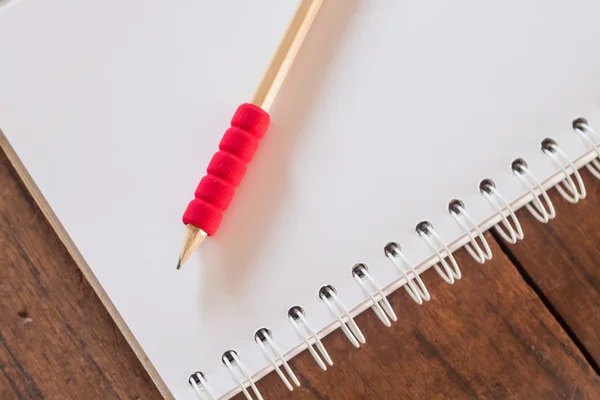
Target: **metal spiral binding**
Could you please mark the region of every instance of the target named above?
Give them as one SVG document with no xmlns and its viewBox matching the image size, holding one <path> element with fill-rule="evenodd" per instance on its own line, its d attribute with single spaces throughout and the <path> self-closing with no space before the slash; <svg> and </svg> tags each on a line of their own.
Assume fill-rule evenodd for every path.
<svg viewBox="0 0 600 400">
<path fill-rule="evenodd" d="M 391 321 L 397 321 L 397 317 L 388 300 L 375 280 L 370 274 L 366 265 L 362 264 L 357 264 L 352 270 L 352 275 L 364 291 L 371 299 L 373 305 L 371 307 L 380 320 L 384 323 L 385 326 L 390 327 L 391 325 Z M 371 289 L 367 288 L 366 280 L 370 286 L 375 289 L 376 293 L 374 294 Z M 378 295 L 379 299 L 374 298 Z"/>
<path fill-rule="evenodd" d="M 351 343 L 357 348 L 366 342 L 365 338 L 358 326 L 338 297 L 335 290 L 330 284 L 321 288 L 319 292 L 319 296 L 323 301 L 338 321 L 343 332 Z M 347 320 L 345 322 L 343 317 Z"/>
<path fill-rule="evenodd" d="M 573 123 L 573 128 L 576 133 L 578 133 L 588 146 L 595 151 L 598 157 L 594 159 L 591 163 L 587 164 L 586 167 L 597 179 L 600 179 L 600 135 L 598 134 L 591 128 L 586 120 L 582 118 L 577 118 Z"/>
<path fill-rule="evenodd" d="M 419 274 L 415 270 L 413 266 L 402 253 L 400 245 L 394 242 L 390 242 L 384 248 L 384 253 L 392 262 L 396 269 L 406 280 L 406 285 L 403 286 L 409 295 L 417 304 L 421 305 L 424 301 L 428 301 L 431 299 L 430 295 Z M 407 269 L 411 272 L 413 277 L 410 279 L 405 269 Z"/>
<path fill-rule="evenodd" d="M 418 224 L 416 228 L 417 233 L 425 240 L 429 247 L 436 255 L 439 262 L 434 265 L 434 268 L 443 279 L 445 281 L 450 284 L 454 284 L 455 280 L 461 279 L 462 275 L 457 262 L 452 253 L 447 246 L 446 243 L 434 229 L 432 224 L 426 220 Z M 447 263 L 446 258 L 450 259 L 451 266 Z M 439 265 L 443 267 L 444 271 L 443 272 Z"/>
<path fill-rule="evenodd" d="M 260 328 L 255 335 L 255 340 L 261 350 L 285 385 L 289 391 L 293 391 L 293 387 L 281 370 L 280 366 L 278 364 L 282 365 L 296 386 L 299 387 L 300 383 L 296 376 L 278 348 L 273 341 L 271 332 L 265 328 Z M 267 349 L 266 342 L 276 357 L 273 356 Z"/>
<path fill-rule="evenodd" d="M 246 388 L 245 380 L 249 381 L 249 386 L 250 386 L 255 395 L 258 400 L 264 400 L 258 389 L 255 384 L 248 372 L 247 369 L 240 359 L 236 351 L 230 350 L 224 353 L 222 357 L 222 361 L 226 366 L 235 380 L 237 381 L 240 388 L 243 393 L 248 400 L 253 400 Z M 245 379 L 240 379 L 235 371 L 235 365 L 239 370 Z"/>
<path fill-rule="evenodd" d="M 479 185 L 481 194 L 485 197 L 501 217 L 503 228 L 498 224 L 493 227 L 496 231 L 503 239 L 509 243 L 514 244 L 519 240 L 522 240 L 524 236 L 521 225 L 516 216 L 513 209 L 507 201 L 496 188 L 495 183 L 490 179 L 485 179 Z M 509 217 L 512 222 L 509 221 Z"/>
<path fill-rule="evenodd" d="M 558 183 L 555 187 L 564 199 L 573 204 L 586 197 L 586 190 L 579 172 L 572 162 L 558 146 L 556 142 L 552 139 L 548 138 L 542 142 L 542 149 L 545 154 L 549 156 L 556 166 L 562 171 L 565 176 L 564 180 Z M 578 185 L 576 186 L 570 174 L 574 175 Z M 566 169 L 569 168 L 570 172 Z"/>
<path fill-rule="evenodd" d="M 547 223 L 556 216 L 554 206 L 547 193 L 535 176 L 529 170 L 526 162 L 522 159 L 517 159 L 513 161 L 512 166 L 513 173 L 521 180 L 533 197 L 533 203 L 526 204 L 526 207 L 531 214 L 539 221 L 543 223 Z M 547 204 L 543 205 L 542 199 Z"/>
<path fill-rule="evenodd" d="M 304 311 L 300 306 L 294 306 L 288 312 L 288 319 L 296 331 L 300 336 L 306 345 L 308 350 L 322 370 L 326 372 L 327 367 L 311 343 L 311 339 L 314 340 L 314 345 L 328 364 L 332 367 L 333 362 L 314 329 L 305 318 Z M 301 322 L 308 334 L 305 333 L 300 327 L 297 321 Z"/>
<path fill-rule="evenodd" d="M 470 242 L 465 245 L 465 247 L 468 252 L 478 263 L 482 264 L 491 259 L 492 255 L 489 245 L 482 232 L 475 222 L 470 216 L 465 209 L 464 203 L 459 200 L 452 200 L 449 205 L 449 211 L 452 216 L 470 238 Z M 477 238 L 479 239 L 479 243 L 477 242 Z"/>
<path fill-rule="evenodd" d="M 188 381 L 191 385 L 195 391 L 199 399 L 204 399 L 203 392 L 206 393 L 209 400 L 216 400 L 216 398 L 212 392 L 206 381 L 202 372 L 197 371 L 189 377 Z"/>
<path fill-rule="evenodd" d="M 565 177 L 554 186 L 567 202 L 576 203 L 587 196 L 582 177 L 572 161 L 552 138 L 547 138 L 541 144 L 541 149 Z M 493 227 L 506 242 L 513 244 L 525 237 L 521 225 L 513 209 L 497 188 L 493 179 L 483 179 L 479 185 L 480 192 L 502 220 Z M 542 184 L 530 171 L 525 160 L 516 158 L 511 165 L 512 170 L 534 199 L 525 205 L 529 212 L 540 222 L 547 223 L 556 216 L 555 208 Z M 416 232 L 427 244 L 437 259 L 434 267 L 443 280 L 451 284 L 462 277 L 458 264 L 448 246 L 427 220 L 416 225 Z M 492 258 L 491 249 L 481 229 L 467 212 L 464 203 L 459 200 L 452 200 L 448 207 L 449 213 L 458 223 L 469 240 L 465 246 L 467 251 L 477 262 L 482 263 Z M 390 242 L 384 248 L 384 253 L 405 281 L 403 286 L 412 299 L 420 305 L 431 299 L 430 295 L 415 267 L 404 255 L 396 242 Z M 294 306 L 288 310 L 288 320 L 320 368 L 325 371 L 333 363 L 316 331 L 308 321 L 301 306 Z M 352 275 L 371 301 L 371 309 L 388 328 L 397 317 L 382 289 L 364 264 L 357 264 L 352 269 Z M 333 286 L 327 285 L 320 289 L 319 296 L 337 320 L 343 332 L 356 348 L 366 341 L 364 336 L 348 310 L 343 304 Z M 255 334 L 254 340 L 290 392 L 294 388 L 281 369 L 281 365 L 294 384 L 299 387 L 300 382 L 285 359 L 284 355 L 274 343 L 271 331 L 262 327 Z M 247 369 L 235 351 L 229 350 L 223 354 L 222 361 L 238 384 L 246 399 L 253 400 L 246 387 L 251 387 L 257 400 L 263 399 Z M 573 121 L 573 129 L 598 156 L 585 166 L 595 178 L 600 179 L 600 136 L 593 130 L 585 119 L 580 118 Z M 199 399 L 217 400 L 202 372 L 194 372 L 188 380 Z"/>
</svg>

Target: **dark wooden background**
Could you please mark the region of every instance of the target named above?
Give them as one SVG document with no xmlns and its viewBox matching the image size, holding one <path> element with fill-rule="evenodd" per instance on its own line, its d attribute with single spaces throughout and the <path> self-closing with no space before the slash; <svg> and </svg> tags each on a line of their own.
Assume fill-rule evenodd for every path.
<svg viewBox="0 0 600 400">
<path fill-rule="evenodd" d="M 417 306 L 404 291 L 398 291 L 389 298 L 400 320 L 386 329 L 370 310 L 356 318 L 368 341 L 359 349 L 353 348 L 339 330 L 323 340 L 336 365 L 323 373 L 305 351 L 290 363 L 301 379 L 302 387 L 289 394 L 275 373 L 258 382 L 258 386 L 267 399 L 591 399 L 600 399 L 600 216 L 600 182 L 583 170 L 589 196 L 577 205 L 568 204 L 553 190 L 551 196 L 557 208 L 557 218 L 546 226 L 536 221 L 524 210 L 517 213 L 525 232 L 525 240 L 515 245 L 508 245 L 487 233 L 495 258 L 483 266 L 476 263 L 462 250 L 456 254 L 465 277 L 453 286 L 447 285 L 432 271 L 424 273 L 433 298 L 427 305 Z M 159 393 L 97 297 L 23 185 L 4 154 L 0 152 L 0 399 L 160 399 Z"/>
</svg>

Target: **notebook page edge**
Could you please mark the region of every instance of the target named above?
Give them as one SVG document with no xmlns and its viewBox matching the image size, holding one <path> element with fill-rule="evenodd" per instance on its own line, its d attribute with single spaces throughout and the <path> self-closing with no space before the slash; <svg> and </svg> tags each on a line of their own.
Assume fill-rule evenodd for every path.
<svg viewBox="0 0 600 400">
<path fill-rule="evenodd" d="M 9 161 L 29 193 L 74 261 L 108 312 L 114 322 L 157 387 L 162 396 L 166 399 L 175 399 L 165 383 L 160 376 L 137 340 L 101 285 L 90 267 L 87 263 L 53 211 L 49 204 L 6 137 L 0 128 L 0 147 L 6 155 Z"/>
</svg>

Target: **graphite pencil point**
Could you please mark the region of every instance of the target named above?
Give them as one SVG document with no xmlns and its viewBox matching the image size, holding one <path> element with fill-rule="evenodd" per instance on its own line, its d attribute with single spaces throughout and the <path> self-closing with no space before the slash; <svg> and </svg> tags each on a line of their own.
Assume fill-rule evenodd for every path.
<svg viewBox="0 0 600 400">
<path fill-rule="evenodd" d="M 179 259 L 177 267 L 178 271 L 181 267 L 189 258 L 198 247 L 204 240 L 208 236 L 206 232 L 195 226 L 188 224 L 186 227 L 186 231 L 185 238 Z"/>
</svg>

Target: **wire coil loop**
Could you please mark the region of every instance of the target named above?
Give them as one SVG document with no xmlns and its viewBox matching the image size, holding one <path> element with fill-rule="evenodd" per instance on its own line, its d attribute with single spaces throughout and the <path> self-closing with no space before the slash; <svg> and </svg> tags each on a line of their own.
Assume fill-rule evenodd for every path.
<svg viewBox="0 0 600 400">
<path fill-rule="evenodd" d="M 197 395 L 200 400 L 204 400 L 206 396 L 209 400 L 217 400 L 213 393 L 206 381 L 203 373 L 198 371 L 189 377 L 188 381 L 193 388 Z M 202 394 L 204 393 L 207 395 L 205 396 Z"/>
<path fill-rule="evenodd" d="M 352 271 L 352 275 L 354 278 L 371 300 L 372 304 L 371 308 L 385 326 L 390 327 L 391 325 L 391 321 L 397 321 L 397 317 L 388 300 L 375 280 L 368 271 L 367 265 L 361 264 L 357 264 Z"/>
<path fill-rule="evenodd" d="M 343 332 L 354 347 L 359 348 L 361 343 L 362 345 L 367 341 L 356 323 L 342 303 L 336 293 L 336 290 L 330 285 L 326 285 L 321 288 L 319 292 L 319 297 L 326 305 L 338 321 Z M 345 316 L 346 321 L 343 320 Z"/>
<path fill-rule="evenodd" d="M 468 252 L 478 263 L 482 264 L 486 261 L 492 259 L 492 253 L 488 243 L 479 227 L 467 212 L 462 201 L 458 200 L 453 200 L 449 205 L 449 211 L 452 216 L 470 238 L 470 242 L 465 245 L 465 247 Z"/>
<path fill-rule="evenodd" d="M 403 286 L 406 291 L 413 300 L 420 305 L 431 299 L 428 290 L 419 274 L 416 272 L 412 264 L 404 255 L 401 250 L 400 245 L 394 242 L 389 242 L 384 248 L 384 253 L 392 263 L 397 271 L 405 278 L 406 282 Z M 410 272 L 411 276 L 408 275 L 407 270 Z"/>
<path fill-rule="evenodd" d="M 293 391 L 293 387 L 283 372 L 280 367 L 282 365 L 284 369 L 297 387 L 300 387 L 300 383 L 295 374 L 283 356 L 280 350 L 273 340 L 270 330 L 262 328 L 255 333 L 255 341 L 261 350 L 289 391 Z"/>
<path fill-rule="evenodd" d="M 542 143 L 542 150 L 564 174 L 565 179 L 558 183 L 555 187 L 562 197 L 569 202 L 574 204 L 586 197 L 586 189 L 581 176 L 579 172 L 571 160 L 560 148 L 554 140 L 547 138 Z M 574 175 L 575 181 L 573 179 L 571 175 Z"/>
<path fill-rule="evenodd" d="M 498 224 L 493 227 L 499 235 L 507 242 L 513 244 L 524 238 L 522 227 L 512 208 L 505 198 L 498 191 L 494 182 L 490 179 L 486 179 L 481 182 L 479 186 L 481 194 L 485 197 L 502 218 L 502 227 Z"/>
<path fill-rule="evenodd" d="M 553 219 L 556 215 L 554 206 L 548 195 L 537 178 L 530 172 L 525 161 L 521 159 L 513 160 L 512 169 L 514 174 L 527 188 L 533 197 L 533 202 L 526 204 L 526 208 L 539 222 L 546 223 Z M 542 203 L 540 196 L 544 201 L 546 205 Z M 540 194 L 536 194 L 536 189 Z"/>
<path fill-rule="evenodd" d="M 238 384 L 243 393 L 248 400 L 252 400 L 252 398 L 248 391 L 247 392 L 245 381 L 247 381 L 255 395 L 258 400 L 264 400 L 258 389 L 255 384 L 252 378 L 249 374 L 247 369 L 240 359 L 237 353 L 233 350 L 229 350 L 224 353 L 222 357 L 222 361 Z M 241 379 L 235 371 L 236 370 L 235 366 L 237 366 L 237 369 L 241 372 L 243 377 Z"/>
<path fill-rule="evenodd" d="M 431 250 L 434 251 L 438 259 L 438 263 L 435 264 L 434 267 L 443 280 L 450 284 L 454 284 L 455 280 L 461 279 L 462 274 L 456 261 L 452 253 L 436 231 L 433 229 L 433 225 L 427 221 L 423 221 L 418 224 L 416 228 L 417 233 L 425 240 Z M 446 258 L 451 261 L 449 265 Z"/>
<path fill-rule="evenodd" d="M 577 118 L 573 123 L 573 127 L 574 131 L 580 135 L 580 136 L 589 147 L 595 151 L 597 157 L 585 166 L 590 172 L 590 173 L 598 179 L 600 179 L 600 135 L 593 130 L 585 119 L 581 118 Z"/>
<path fill-rule="evenodd" d="M 305 317 L 303 308 L 294 305 L 288 312 L 288 319 L 307 347 L 310 353 L 316 362 L 323 371 L 327 370 L 326 362 L 330 367 L 334 364 L 314 329 L 309 323 Z M 304 330 L 301 329 L 298 320 L 304 326 Z M 315 347 L 317 348 L 321 356 L 316 352 Z M 311 339 L 314 343 L 314 348 L 311 342 Z M 322 356 L 326 360 L 323 362 Z"/>
</svg>

